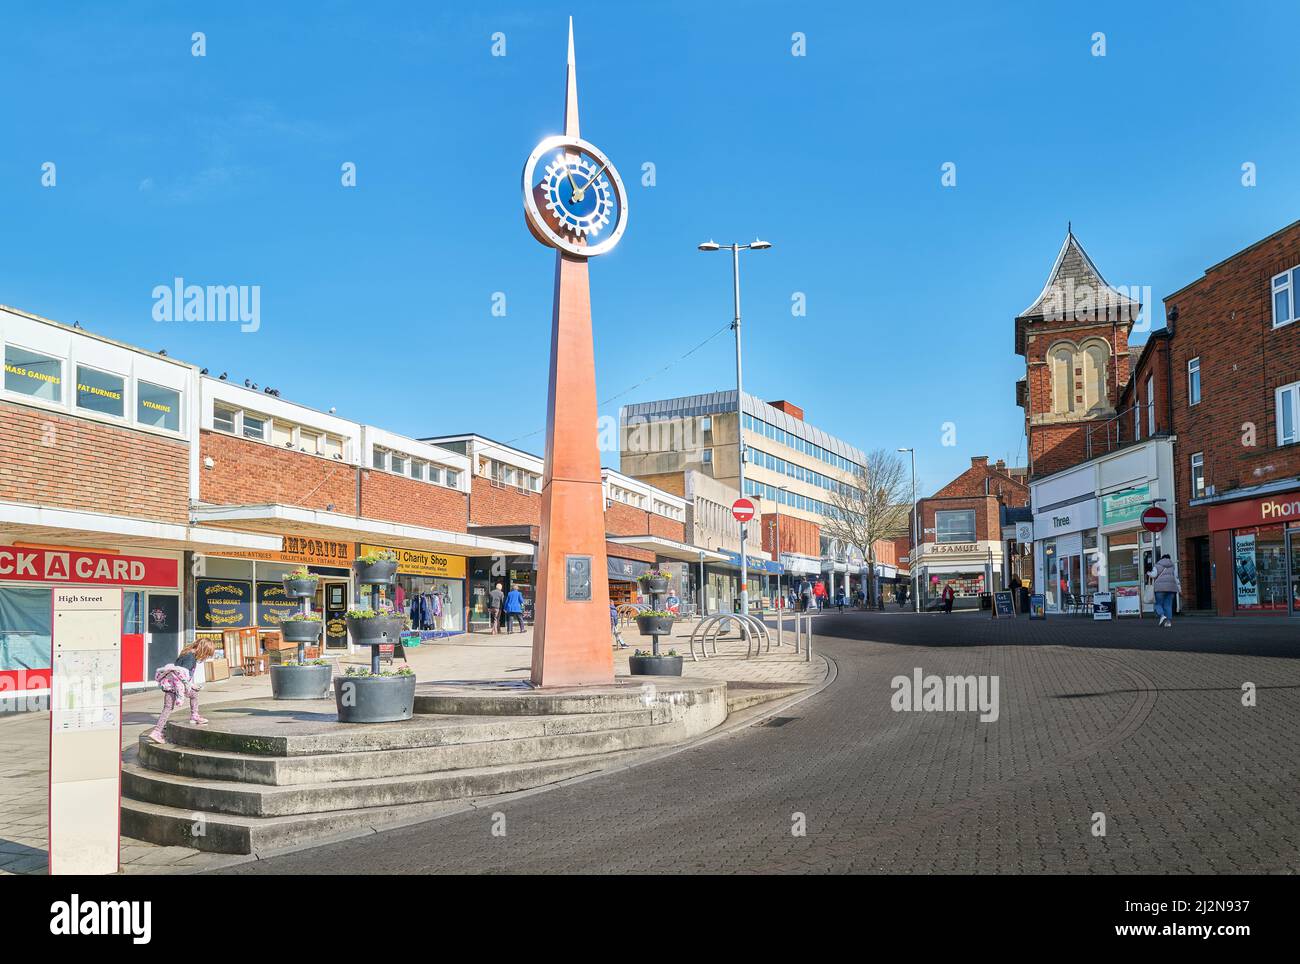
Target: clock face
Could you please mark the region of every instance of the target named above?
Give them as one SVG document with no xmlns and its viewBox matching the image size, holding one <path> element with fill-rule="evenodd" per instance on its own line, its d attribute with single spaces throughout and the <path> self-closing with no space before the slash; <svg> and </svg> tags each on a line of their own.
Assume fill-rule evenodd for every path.
<svg viewBox="0 0 1300 964">
<path fill-rule="evenodd" d="M 523 186 L 526 216 L 534 235 L 545 244 L 582 257 L 590 257 L 605 253 L 616 245 L 626 226 L 627 207 L 624 187 L 617 171 L 603 153 L 589 143 L 578 138 L 559 136 L 545 139 L 531 154 L 524 169 Z"/>
</svg>

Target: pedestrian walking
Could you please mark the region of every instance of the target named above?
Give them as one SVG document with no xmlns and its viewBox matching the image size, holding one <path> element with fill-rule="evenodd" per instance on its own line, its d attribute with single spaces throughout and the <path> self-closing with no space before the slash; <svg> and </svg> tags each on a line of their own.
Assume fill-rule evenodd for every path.
<svg viewBox="0 0 1300 964">
<path fill-rule="evenodd" d="M 507 633 L 513 632 L 512 626 L 514 621 L 518 621 L 519 632 L 524 633 L 523 615 L 524 601 L 523 595 L 515 585 L 506 596 L 504 602 L 504 610 Z"/>
<path fill-rule="evenodd" d="M 1174 566 L 1170 556 L 1166 553 L 1156 562 L 1153 584 L 1156 611 L 1159 617 L 1158 625 L 1167 628 L 1172 628 L 1172 620 L 1175 597 L 1179 588 Z"/>
<path fill-rule="evenodd" d="M 197 680 L 199 666 L 213 655 L 214 645 L 210 639 L 198 639 L 186 646 L 172 663 L 166 664 L 156 672 L 155 679 L 164 695 L 164 704 L 156 725 L 148 735 L 154 742 L 163 742 L 168 719 L 177 706 L 184 700 L 188 700 L 190 711 L 190 722 L 200 725 L 208 723 L 198 712 L 198 697 L 201 685 Z"/>
<path fill-rule="evenodd" d="M 843 612 L 846 601 L 845 593 L 843 589 L 839 589 L 836 594 L 835 603 L 837 610 L 841 613 Z"/>
<path fill-rule="evenodd" d="M 955 594 L 951 583 L 946 583 L 942 592 L 942 597 L 945 614 L 950 614 L 952 611 L 954 598 Z"/>
<path fill-rule="evenodd" d="M 814 594 L 814 589 L 810 580 L 804 579 L 800 585 L 800 611 L 807 612 L 811 607 Z"/>
<path fill-rule="evenodd" d="M 495 587 L 489 594 L 489 607 L 491 634 L 499 634 L 501 614 L 505 596 L 501 583 L 497 583 Z"/>
<path fill-rule="evenodd" d="M 623 639 L 620 632 L 618 624 L 618 611 L 616 606 L 611 600 L 610 608 L 611 631 L 618 648 L 622 649 L 627 648 L 627 644 Z"/>
</svg>

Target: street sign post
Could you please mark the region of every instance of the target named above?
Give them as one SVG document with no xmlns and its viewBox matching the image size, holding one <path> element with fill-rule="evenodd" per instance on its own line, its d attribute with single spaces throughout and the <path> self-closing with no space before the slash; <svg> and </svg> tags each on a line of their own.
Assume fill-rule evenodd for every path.
<svg viewBox="0 0 1300 964">
<path fill-rule="evenodd" d="M 733 516 L 738 522 L 745 523 L 753 519 L 756 511 L 754 503 L 747 498 L 738 498 L 733 504 L 732 509 Z"/>
<path fill-rule="evenodd" d="M 1146 530 L 1155 533 L 1165 529 L 1168 522 L 1168 515 L 1162 508 L 1153 505 L 1147 508 L 1141 515 L 1141 523 Z"/>
</svg>

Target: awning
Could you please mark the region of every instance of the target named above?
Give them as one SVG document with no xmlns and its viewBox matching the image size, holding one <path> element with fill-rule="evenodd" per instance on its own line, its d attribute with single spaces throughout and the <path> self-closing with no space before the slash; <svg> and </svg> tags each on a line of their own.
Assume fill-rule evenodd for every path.
<svg viewBox="0 0 1300 964">
<path fill-rule="evenodd" d="M 705 562 L 723 561 L 728 558 L 726 554 L 653 535 L 638 535 L 634 536 L 615 536 L 607 537 L 607 541 L 612 544 L 626 546 L 656 553 L 660 556 L 686 562 L 699 562 L 702 556 Z"/>
<path fill-rule="evenodd" d="M 94 547 L 116 547 L 218 553 L 223 550 L 256 551 L 279 551 L 282 541 L 276 536 L 191 525 L 157 522 L 109 514 L 4 502 L 0 502 L 0 535 L 12 540 L 36 543 Z"/>
<path fill-rule="evenodd" d="M 747 568 L 750 573 L 761 573 L 779 575 L 784 573 L 784 567 L 779 563 L 767 558 L 748 555 L 747 560 Z M 715 564 L 725 567 L 739 570 L 741 566 L 741 555 L 737 553 L 724 550 L 720 553 L 724 558 Z"/>
<path fill-rule="evenodd" d="M 275 536 L 290 535 L 323 538 L 346 542 L 377 543 L 394 547 L 426 550 L 455 555 L 509 555 L 532 556 L 535 550 L 531 544 L 511 541 L 470 533 L 441 530 L 280 504 L 202 506 L 192 509 L 191 515 L 207 532 L 218 527 Z M 275 549 L 280 548 L 280 540 L 275 538 Z"/>
<path fill-rule="evenodd" d="M 801 574 L 818 574 L 821 570 L 821 562 L 818 558 L 789 553 L 781 553 L 781 563 L 788 573 Z"/>
<path fill-rule="evenodd" d="M 973 561 L 966 563 L 949 563 L 925 564 L 921 565 L 921 571 L 928 573 L 939 574 L 984 573 L 988 565 L 987 560 L 980 562 Z M 998 564 L 994 563 L 995 570 Z"/>
</svg>

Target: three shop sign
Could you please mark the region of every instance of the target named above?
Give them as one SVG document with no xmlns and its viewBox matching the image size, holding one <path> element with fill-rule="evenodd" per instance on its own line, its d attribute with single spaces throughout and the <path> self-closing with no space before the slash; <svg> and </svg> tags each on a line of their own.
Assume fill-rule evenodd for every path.
<svg viewBox="0 0 1300 964">
<path fill-rule="evenodd" d="M 62 550 L 0 545 L 0 580 L 176 588 L 178 581 L 178 562 L 174 559 L 133 556 L 66 549 Z"/>
<path fill-rule="evenodd" d="M 732 509 L 733 517 L 738 521 L 743 523 L 752 520 L 755 514 L 755 506 L 753 502 L 747 498 L 738 498 L 733 504 Z"/>
<path fill-rule="evenodd" d="M 1166 528 L 1168 521 L 1168 515 L 1164 510 L 1157 506 L 1151 506 L 1144 511 L 1141 517 L 1141 521 L 1144 528 L 1151 532 L 1160 532 Z"/>
</svg>

